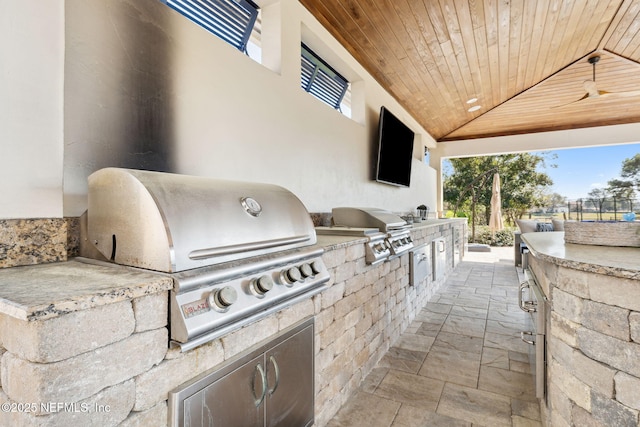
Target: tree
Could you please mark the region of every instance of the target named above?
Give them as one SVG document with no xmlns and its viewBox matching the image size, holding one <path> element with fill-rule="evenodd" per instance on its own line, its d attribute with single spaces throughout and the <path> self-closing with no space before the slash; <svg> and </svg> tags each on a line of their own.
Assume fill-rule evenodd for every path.
<svg viewBox="0 0 640 427">
<path fill-rule="evenodd" d="M 608 195 L 607 189 L 603 188 L 593 188 L 588 194 L 587 202 L 588 201 L 593 204 L 594 208 L 596 208 L 598 212 L 598 219 L 602 220 L 604 204 L 609 194 Z"/>
<path fill-rule="evenodd" d="M 608 181 L 607 192 L 612 195 L 614 199 L 614 203 L 619 200 L 624 208 L 625 202 L 629 211 L 633 211 L 633 206 L 632 201 L 635 196 L 634 184 L 630 181 L 620 180 L 615 179 Z"/>
<path fill-rule="evenodd" d="M 451 159 L 452 171 L 444 180 L 444 201 L 453 206 L 456 215 L 461 207 L 469 205 L 470 209 L 472 230 L 472 239 L 475 239 L 475 224 L 478 222 L 476 216 L 478 206 L 484 207 L 484 223 L 488 223 L 491 213 L 490 205 L 493 173 L 499 173 L 501 181 L 502 210 L 511 224 L 515 223 L 515 219 L 520 218 L 531 206 L 540 205 L 542 200 L 544 190 L 553 183 L 550 177 L 544 173 L 538 171 L 538 168 L 545 165 L 545 155 L 525 153 L 494 156 L 475 157 Z"/>
<path fill-rule="evenodd" d="M 554 212 L 557 210 L 558 206 L 566 206 L 567 201 L 566 197 L 561 195 L 558 193 L 553 193 L 549 198 L 549 204 L 551 208 L 551 211 Z"/>
<path fill-rule="evenodd" d="M 628 178 L 628 181 L 632 183 L 636 188 L 636 189 L 640 191 L 640 153 L 634 156 L 623 161 L 621 177 Z"/>
<path fill-rule="evenodd" d="M 623 161 L 622 166 L 621 177 L 626 179 L 613 179 L 608 182 L 607 192 L 611 194 L 615 200 L 628 201 L 628 210 L 632 211 L 633 209 L 632 201 L 635 196 L 636 191 L 640 191 L 640 154 L 636 154 L 634 157 L 628 158 Z"/>
</svg>

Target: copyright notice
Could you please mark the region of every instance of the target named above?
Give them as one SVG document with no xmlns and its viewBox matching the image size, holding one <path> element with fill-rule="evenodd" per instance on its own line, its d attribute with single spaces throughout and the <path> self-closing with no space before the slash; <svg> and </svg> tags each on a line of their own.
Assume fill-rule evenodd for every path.
<svg viewBox="0 0 640 427">
<path fill-rule="evenodd" d="M 0 411 L 5 412 L 36 413 L 48 413 L 67 412 L 80 413 L 103 412 L 110 412 L 110 405 L 101 405 L 97 403 L 80 403 L 76 402 L 72 403 L 62 402 L 23 403 L 14 402 L 5 402 L 0 405 Z"/>
</svg>

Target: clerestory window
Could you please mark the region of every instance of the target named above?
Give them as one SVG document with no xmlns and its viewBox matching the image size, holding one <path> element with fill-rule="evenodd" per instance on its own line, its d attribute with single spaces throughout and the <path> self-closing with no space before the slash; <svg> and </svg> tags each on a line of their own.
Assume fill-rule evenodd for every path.
<svg viewBox="0 0 640 427">
<path fill-rule="evenodd" d="M 341 105 L 349 86 L 349 82 L 303 43 L 301 46 L 301 86 L 304 90 L 332 107 L 341 111 Z"/>
<path fill-rule="evenodd" d="M 247 53 L 247 46 L 258 15 L 258 7 L 252 0 L 159 0 L 200 26 L 204 28 L 243 52 Z"/>
</svg>

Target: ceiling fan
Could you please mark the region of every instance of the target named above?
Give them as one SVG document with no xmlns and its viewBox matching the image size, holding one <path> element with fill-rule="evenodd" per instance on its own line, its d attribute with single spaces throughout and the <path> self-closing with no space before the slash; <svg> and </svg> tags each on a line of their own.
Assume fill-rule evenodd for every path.
<svg viewBox="0 0 640 427">
<path fill-rule="evenodd" d="M 590 99 L 606 97 L 625 97 L 640 96 L 640 90 L 620 92 L 610 92 L 597 89 L 596 80 L 596 65 L 600 59 L 599 54 L 588 58 L 588 62 L 593 65 L 593 79 L 584 81 L 583 86 L 586 92 L 584 96 L 579 99 L 566 104 L 559 105 L 551 108 L 557 108 L 573 104 L 582 101 Z"/>
</svg>

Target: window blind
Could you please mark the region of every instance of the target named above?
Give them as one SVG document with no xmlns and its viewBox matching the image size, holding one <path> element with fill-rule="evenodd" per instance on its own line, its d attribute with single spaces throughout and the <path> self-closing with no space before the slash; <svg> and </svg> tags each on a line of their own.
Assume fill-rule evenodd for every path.
<svg viewBox="0 0 640 427">
<path fill-rule="evenodd" d="M 348 81 L 337 72 L 304 44 L 302 44 L 301 51 L 301 86 L 303 89 L 334 108 L 339 109 L 342 100 L 348 88 Z"/>
<path fill-rule="evenodd" d="M 246 51 L 246 46 L 258 14 L 258 6 L 249 0 L 159 0 L 189 19 L 242 51 Z"/>
</svg>

